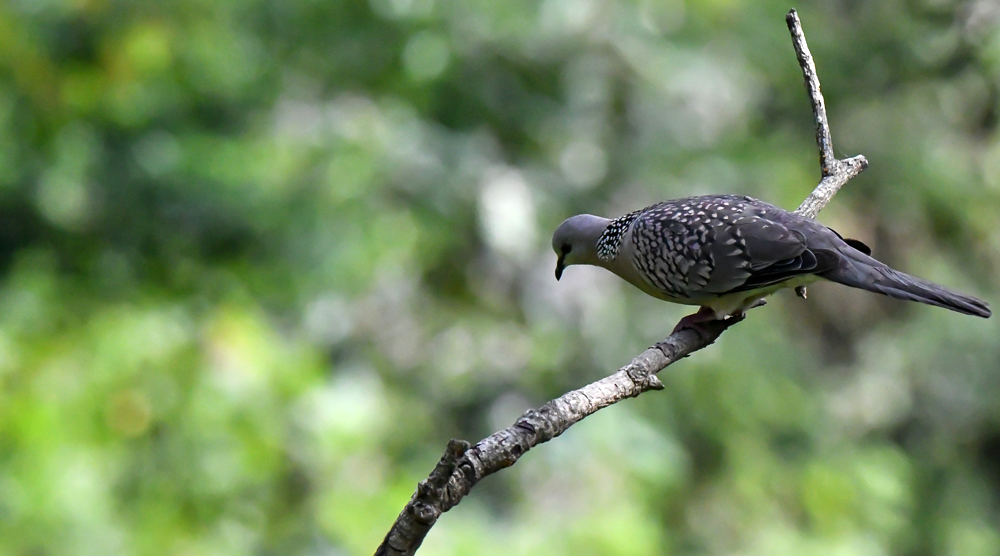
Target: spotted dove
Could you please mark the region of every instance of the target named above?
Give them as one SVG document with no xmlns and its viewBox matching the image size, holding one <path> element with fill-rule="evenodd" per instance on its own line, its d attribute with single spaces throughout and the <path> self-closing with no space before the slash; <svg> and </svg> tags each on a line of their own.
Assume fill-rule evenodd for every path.
<svg viewBox="0 0 1000 556">
<path fill-rule="evenodd" d="M 747 196 L 712 195 L 664 201 L 613 220 L 586 214 L 574 216 L 563 222 L 553 234 L 552 245 L 558 257 L 555 275 L 558 280 L 566 266 L 577 264 L 597 265 L 609 270 L 653 297 L 676 303 L 701 306 L 703 314 L 716 319 L 741 315 L 750 308 L 762 304 L 765 297 L 782 288 L 801 286 L 822 279 L 906 300 L 915 301 L 985 318 L 991 315 L 988 305 L 979 299 L 954 292 L 939 285 L 899 272 L 872 258 L 870 249 L 859 241 L 847 239 L 820 223 Z"/>
</svg>

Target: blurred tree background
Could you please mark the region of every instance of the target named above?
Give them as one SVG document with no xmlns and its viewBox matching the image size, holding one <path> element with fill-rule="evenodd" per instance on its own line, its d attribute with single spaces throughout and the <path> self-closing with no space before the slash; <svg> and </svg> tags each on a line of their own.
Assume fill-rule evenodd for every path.
<svg viewBox="0 0 1000 556">
<path fill-rule="evenodd" d="M 452 436 L 474 441 L 512 422 L 522 411 L 613 371 L 667 333 L 688 308 L 652 301 L 602 270 L 575 267 L 557 284 L 548 236 L 563 218 L 579 212 L 616 216 L 658 200 L 704 193 L 741 192 L 793 209 L 819 180 L 811 114 L 784 21 L 789 4 L 770 0 L 159 0 L 7 0 L 0 4 L 0 555 L 370 554 Z M 1000 318 L 987 321 L 829 285 L 815 285 L 807 302 L 782 293 L 711 347 L 662 373 L 667 389 L 606 409 L 482 484 L 430 532 L 423 554 L 792 555 L 1000 555 Z M 866 154 L 872 166 L 837 197 L 819 220 L 872 245 L 877 255 L 894 266 L 1000 304 L 1000 7 L 996 0 L 841 0 L 798 4 L 826 94 L 838 155 Z"/>
</svg>

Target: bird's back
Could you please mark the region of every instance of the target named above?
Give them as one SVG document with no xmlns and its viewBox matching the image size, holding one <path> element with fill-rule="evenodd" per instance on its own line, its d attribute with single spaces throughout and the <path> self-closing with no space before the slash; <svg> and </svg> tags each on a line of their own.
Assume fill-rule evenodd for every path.
<svg viewBox="0 0 1000 556">
<path fill-rule="evenodd" d="M 635 276 L 644 282 L 643 290 L 653 289 L 666 299 L 684 302 L 697 302 L 702 299 L 767 286 L 816 269 L 818 261 L 807 249 L 806 235 L 798 229 L 804 224 L 807 232 L 813 232 L 814 223 L 771 205 L 749 197 L 729 195 L 713 195 L 664 201 L 628 215 L 629 225 L 619 241 L 622 245 L 619 266 L 631 267 Z M 606 233 L 613 236 L 615 232 L 613 223 Z"/>
</svg>

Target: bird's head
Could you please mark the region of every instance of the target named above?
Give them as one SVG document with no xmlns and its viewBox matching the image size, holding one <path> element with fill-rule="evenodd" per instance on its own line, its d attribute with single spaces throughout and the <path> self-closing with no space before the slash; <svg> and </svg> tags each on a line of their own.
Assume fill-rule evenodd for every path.
<svg viewBox="0 0 1000 556">
<path fill-rule="evenodd" d="M 565 267 L 576 264 L 583 264 L 600 265 L 600 261 L 597 255 L 596 245 L 610 221 L 604 218 L 587 214 L 582 214 L 568 218 L 555 230 L 552 240 L 552 246 L 558 258 L 555 273 L 556 280 L 560 279 Z"/>
</svg>

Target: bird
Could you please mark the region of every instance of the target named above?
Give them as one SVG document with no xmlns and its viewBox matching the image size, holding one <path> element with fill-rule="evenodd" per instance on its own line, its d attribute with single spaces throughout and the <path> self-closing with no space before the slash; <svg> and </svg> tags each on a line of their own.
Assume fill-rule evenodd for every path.
<svg viewBox="0 0 1000 556">
<path fill-rule="evenodd" d="M 614 219 L 587 214 L 574 215 L 560 224 L 552 236 L 552 247 L 557 256 L 555 276 L 558 281 L 567 266 L 584 264 L 605 268 L 649 295 L 661 300 L 700 307 L 698 312 L 685 318 L 677 328 L 694 327 L 699 323 L 733 317 L 742 318 L 749 309 L 766 303 L 766 297 L 784 288 L 796 288 L 822 279 L 904 300 L 915 301 L 986 319 L 992 314 L 988 305 L 980 299 L 949 290 L 943 286 L 897 271 L 872 257 L 870 248 L 860 241 L 847 238 L 812 219 L 785 210 L 746 195 L 706 195 L 663 201 Z"/>
</svg>

